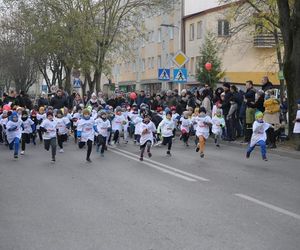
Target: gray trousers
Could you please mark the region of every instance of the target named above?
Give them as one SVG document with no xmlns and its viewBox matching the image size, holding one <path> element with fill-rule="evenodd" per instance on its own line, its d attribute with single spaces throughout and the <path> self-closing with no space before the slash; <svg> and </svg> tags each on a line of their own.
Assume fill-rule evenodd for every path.
<svg viewBox="0 0 300 250">
<path fill-rule="evenodd" d="M 52 160 L 53 159 L 55 159 L 56 153 L 56 137 L 49 139 L 44 139 L 44 144 L 45 150 L 49 151 L 51 145 Z"/>
</svg>

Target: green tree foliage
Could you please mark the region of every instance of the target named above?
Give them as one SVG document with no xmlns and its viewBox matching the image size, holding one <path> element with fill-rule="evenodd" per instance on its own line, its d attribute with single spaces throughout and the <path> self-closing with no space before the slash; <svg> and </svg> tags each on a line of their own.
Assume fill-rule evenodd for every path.
<svg viewBox="0 0 300 250">
<path fill-rule="evenodd" d="M 2 11 L 4 19 L 8 18 L 7 11 L 14 17 L 15 22 L 23 25 L 16 27 L 12 21 L 6 31 L 20 29 L 24 32 L 29 33 L 32 38 L 32 44 L 30 50 L 36 61 L 40 71 L 44 77 L 48 87 L 58 83 L 59 86 L 64 86 L 66 90 L 70 91 L 71 87 L 71 76 L 73 68 L 78 69 L 86 76 L 89 87 L 91 91 L 100 90 L 101 76 L 104 73 L 108 74 L 116 56 L 119 57 L 121 52 L 128 50 L 131 44 L 142 32 L 141 18 L 144 12 L 148 14 L 158 9 L 163 9 L 169 6 L 175 0 L 151 0 L 149 1 L 139 0 L 26 0 L 4 0 L 6 9 Z"/>
<path fill-rule="evenodd" d="M 221 68 L 222 64 L 221 60 L 219 56 L 219 46 L 216 38 L 214 34 L 210 32 L 206 35 L 205 40 L 203 45 L 200 49 L 200 58 L 198 62 L 197 61 L 197 66 L 196 75 L 199 82 L 202 83 L 208 84 L 212 87 L 216 87 L 215 86 L 220 79 L 224 76 L 224 73 Z M 211 71 L 206 70 L 205 65 L 208 62 L 212 64 L 212 68 Z"/>
</svg>

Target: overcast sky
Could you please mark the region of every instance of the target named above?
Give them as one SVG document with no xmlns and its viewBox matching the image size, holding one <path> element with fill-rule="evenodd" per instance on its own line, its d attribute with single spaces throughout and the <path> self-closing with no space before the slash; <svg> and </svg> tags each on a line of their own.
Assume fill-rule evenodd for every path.
<svg viewBox="0 0 300 250">
<path fill-rule="evenodd" d="M 215 7 L 219 5 L 219 0 L 185 0 L 185 15 L 189 15 L 195 13 L 211 8 Z"/>
</svg>

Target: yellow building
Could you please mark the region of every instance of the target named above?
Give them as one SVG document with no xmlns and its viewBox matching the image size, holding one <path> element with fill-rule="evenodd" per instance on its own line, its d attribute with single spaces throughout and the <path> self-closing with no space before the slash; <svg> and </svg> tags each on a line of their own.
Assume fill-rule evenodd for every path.
<svg viewBox="0 0 300 250">
<path fill-rule="evenodd" d="M 163 82 L 158 80 L 158 68 L 173 68 L 172 58 L 177 51 L 180 50 L 181 44 L 181 34 L 182 6 L 180 2 L 173 1 L 175 3 L 171 5 L 169 13 L 163 12 L 153 15 L 145 16 L 143 21 L 146 32 L 145 38 L 136 39 L 134 46 L 133 57 L 119 62 L 112 68 L 112 81 L 115 87 L 127 92 L 134 90 L 138 90 L 143 89 L 152 94 L 162 90 L 172 88 L 172 81 Z"/>
<path fill-rule="evenodd" d="M 231 35 L 231 27 L 236 26 L 236 23 L 229 23 L 226 19 L 231 6 L 230 4 L 219 6 L 183 17 L 184 35 L 184 49 L 186 54 L 190 59 L 186 66 L 188 68 L 190 84 L 196 83 L 196 70 L 197 64 L 200 54 L 200 47 L 203 43 L 206 35 L 208 31 L 213 32 L 217 37 L 220 47 L 220 57 L 222 60 L 222 66 L 226 74 L 223 81 L 234 83 L 244 83 L 248 80 L 252 80 L 256 84 L 261 84 L 261 80 L 263 76 L 268 76 L 271 81 L 275 84 L 279 84 L 278 75 L 278 68 L 274 40 L 271 35 L 254 35 L 255 27 L 245 28 L 233 36 Z"/>
</svg>

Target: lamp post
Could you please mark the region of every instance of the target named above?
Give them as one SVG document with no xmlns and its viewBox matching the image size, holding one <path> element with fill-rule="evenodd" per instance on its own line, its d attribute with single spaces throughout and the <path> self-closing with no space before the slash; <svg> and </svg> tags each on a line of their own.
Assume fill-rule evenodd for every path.
<svg viewBox="0 0 300 250">
<path fill-rule="evenodd" d="M 181 50 L 182 50 L 181 47 L 181 30 L 178 26 L 171 24 L 162 24 L 159 26 L 163 27 L 174 28 L 178 30 L 178 49 Z M 180 94 L 181 90 L 181 85 L 182 84 L 178 83 L 178 91 Z"/>
</svg>

